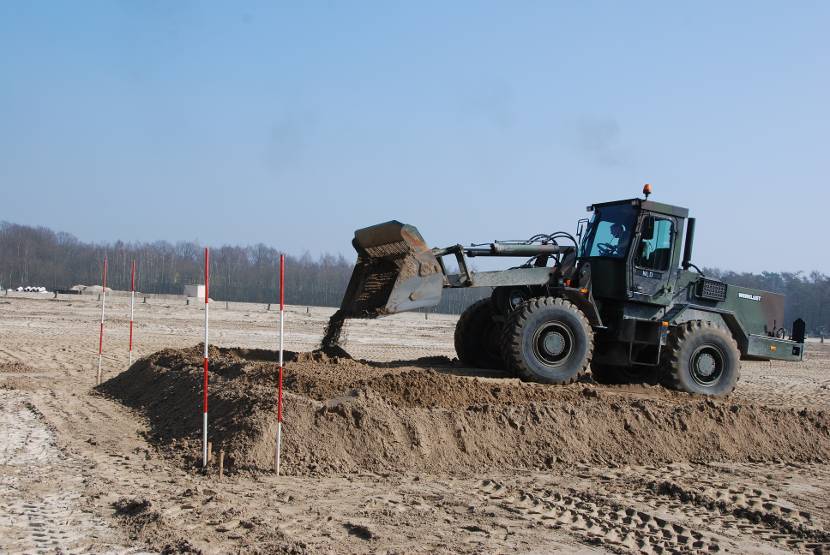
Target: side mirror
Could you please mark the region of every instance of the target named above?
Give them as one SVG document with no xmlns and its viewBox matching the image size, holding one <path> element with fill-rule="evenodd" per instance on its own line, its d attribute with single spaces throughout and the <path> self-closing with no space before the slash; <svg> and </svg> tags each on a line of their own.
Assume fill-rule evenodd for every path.
<svg viewBox="0 0 830 555">
<path fill-rule="evenodd" d="M 641 235 L 644 240 L 652 240 L 654 237 L 655 225 L 655 221 L 653 217 L 648 217 L 643 220 Z"/>
<path fill-rule="evenodd" d="M 586 218 L 578 220 L 577 225 L 576 237 L 579 244 L 581 244 L 582 238 L 586 229 L 587 225 L 590 221 Z"/>
</svg>

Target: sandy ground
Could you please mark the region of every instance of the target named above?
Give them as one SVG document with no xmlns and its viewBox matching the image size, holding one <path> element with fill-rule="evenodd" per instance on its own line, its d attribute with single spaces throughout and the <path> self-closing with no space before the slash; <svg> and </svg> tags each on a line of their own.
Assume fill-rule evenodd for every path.
<svg viewBox="0 0 830 555">
<path fill-rule="evenodd" d="M 277 552 L 648 552 L 830 552 L 830 465 L 827 460 L 783 456 L 772 460 L 675 461 L 642 465 L 578 461 L 544 470 L 487 467 L 480 472 L 367 472 L 276 477 L 266 472 L 233 473 L 221 481 L 193 470 L 158 448 L 142 415 L 93 390 L 96 366 L 99 307 L 92 297 L 53 299 L 12 293 L 0 301 L 0 552 Z M 830 349 L 813 344 L 803 364 L 744 363 L 742 378 L 732 400 L 743 405 L 817 411 L 830 410 Z M 347 347 L 353 356 L 376 361 L 409 360 L 432 355 L 451 356 L 455 317 L 412 314 L 346 325 Z M 189 347 L 201 341 L 203 313 L 199 304 L 186 306 L 183 299 L 151 299 L 136 306 L 136 359 L 167 347 Z M 271 349 L 277 344 L 277 315 L 262 305 L 213 303 L 211 311 L 211 342 L 219 345 Z M 125 297 L 113 297 L 109 303 L 104 365 L 105 379 L 127 370 L 128 305 Z M 331 309 L 289 307 L 286 346 L 297 352 L 316 347 Z M 817 440 L 830 447 L 830 431 Z M 768 426 L 772 437 L 780 431 Z"/>
</svg>

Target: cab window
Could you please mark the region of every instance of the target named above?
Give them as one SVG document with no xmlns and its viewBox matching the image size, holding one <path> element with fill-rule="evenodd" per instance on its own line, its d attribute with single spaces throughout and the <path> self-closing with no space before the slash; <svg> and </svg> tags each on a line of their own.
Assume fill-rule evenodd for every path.
<svg viewBox="0 0 830 555">
<path fill-rule="evenodd" d="M 664 271 L 669 269 L 671 261 L 672 241 L 674 230 L 674 224 L 672 220 L 650 216 L 643 219 L 642 236 L 636 252 L 635 264 L 639 267 L 653 270 Z"/>
<path fill-rule="evenodd" d="M 597 208 L 589 225 L 589 231 L 582 246 L 581 250 L 582 256 L 617 258 L 622 258 L 627 254 L 632 235 L 632 231 L 636 218 L 635 210 L 631 205 L 626 204 L 622 205 L 610 205 Z"/>
</svg>

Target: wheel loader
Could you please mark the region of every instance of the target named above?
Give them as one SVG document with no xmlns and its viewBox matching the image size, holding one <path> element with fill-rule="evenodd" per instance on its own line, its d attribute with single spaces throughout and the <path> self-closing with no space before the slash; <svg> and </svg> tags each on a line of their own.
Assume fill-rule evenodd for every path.
<svg viewBox="0 0 830 555">
<path fill-rule="evenodd" d="M 741 359 L 801 361 L 804 353 L 805 321 L 796 319 L 788 332 L 783 325 L 784 297 L 779 294 L 737 286 L 707 276 L 692 263 L 695 223 L 687 209 L 649 200 L 651 186 L 644 187 L 643 197 L 589 205 L 591 217 L 578 221 L 576 235 L 563 232 L 537 235 L 525 241 L 506 241 L 431 249 L 414 226 L 392 221 L 357 230 L 352 244 L 359 255 L 338 315 L 339 322 L 346 318 L 371 318 L 438 305 L 444 288 L 490 287 L 490 296 L 471 305 L 459 318 L 455 332 L 455 347 L 460 362 L 469 366 L 502 369 L 525 380 L 551 384 L 568 384 L 589 373 L 598 383 L 659 383 L 690 393 L 721 396 L 729 394 L 738 382 Z M 470 271 L 469 257 L 524 257 L 525 263 L 500 271 Z M 454 258 L 458 270 L 450 274 L 444 260 Z M 335 344 L 340 330 L 330 329 L 326 340 Z"/>
</svg>

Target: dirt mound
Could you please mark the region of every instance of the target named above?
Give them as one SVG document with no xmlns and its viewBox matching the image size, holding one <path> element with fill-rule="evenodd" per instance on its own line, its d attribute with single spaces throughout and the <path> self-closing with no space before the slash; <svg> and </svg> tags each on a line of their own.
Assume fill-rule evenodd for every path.
<svg viewBox="0 0 830 555">
<path fill-rule="evenodd" d="M 447 358 L 434 358 L 383 364 L 316 353 L 287 353 L 283 467 L 290 474 L 403 471 L 472 472 L 487 468 L 543 468 L 582 461 L 609 464 L 644 464 L 672 461 L 700 461 L 827 460 L 830 456 L 830 416 L 823 411 L 783 409 L 777 407 L 702 398 L 644 386 L 600 387 L 588 383 L 556 388 L 509 379 L 483 379 L 458 376 Z M 270 351 L 211 348 L 210 406 L 211 440 L 225 449 L 230 470 L 272 468 L 276 427 L 275 399 L 277 375 L 276 355 Z M 198 346 L 183 350 L 163 350 L 134 364 L 131 368 L 100 386 L 100 390 L 147 415 L 156 442 L 170 454 L 195 463 L 200 458 L 202 349 Z"/>
</svg>

